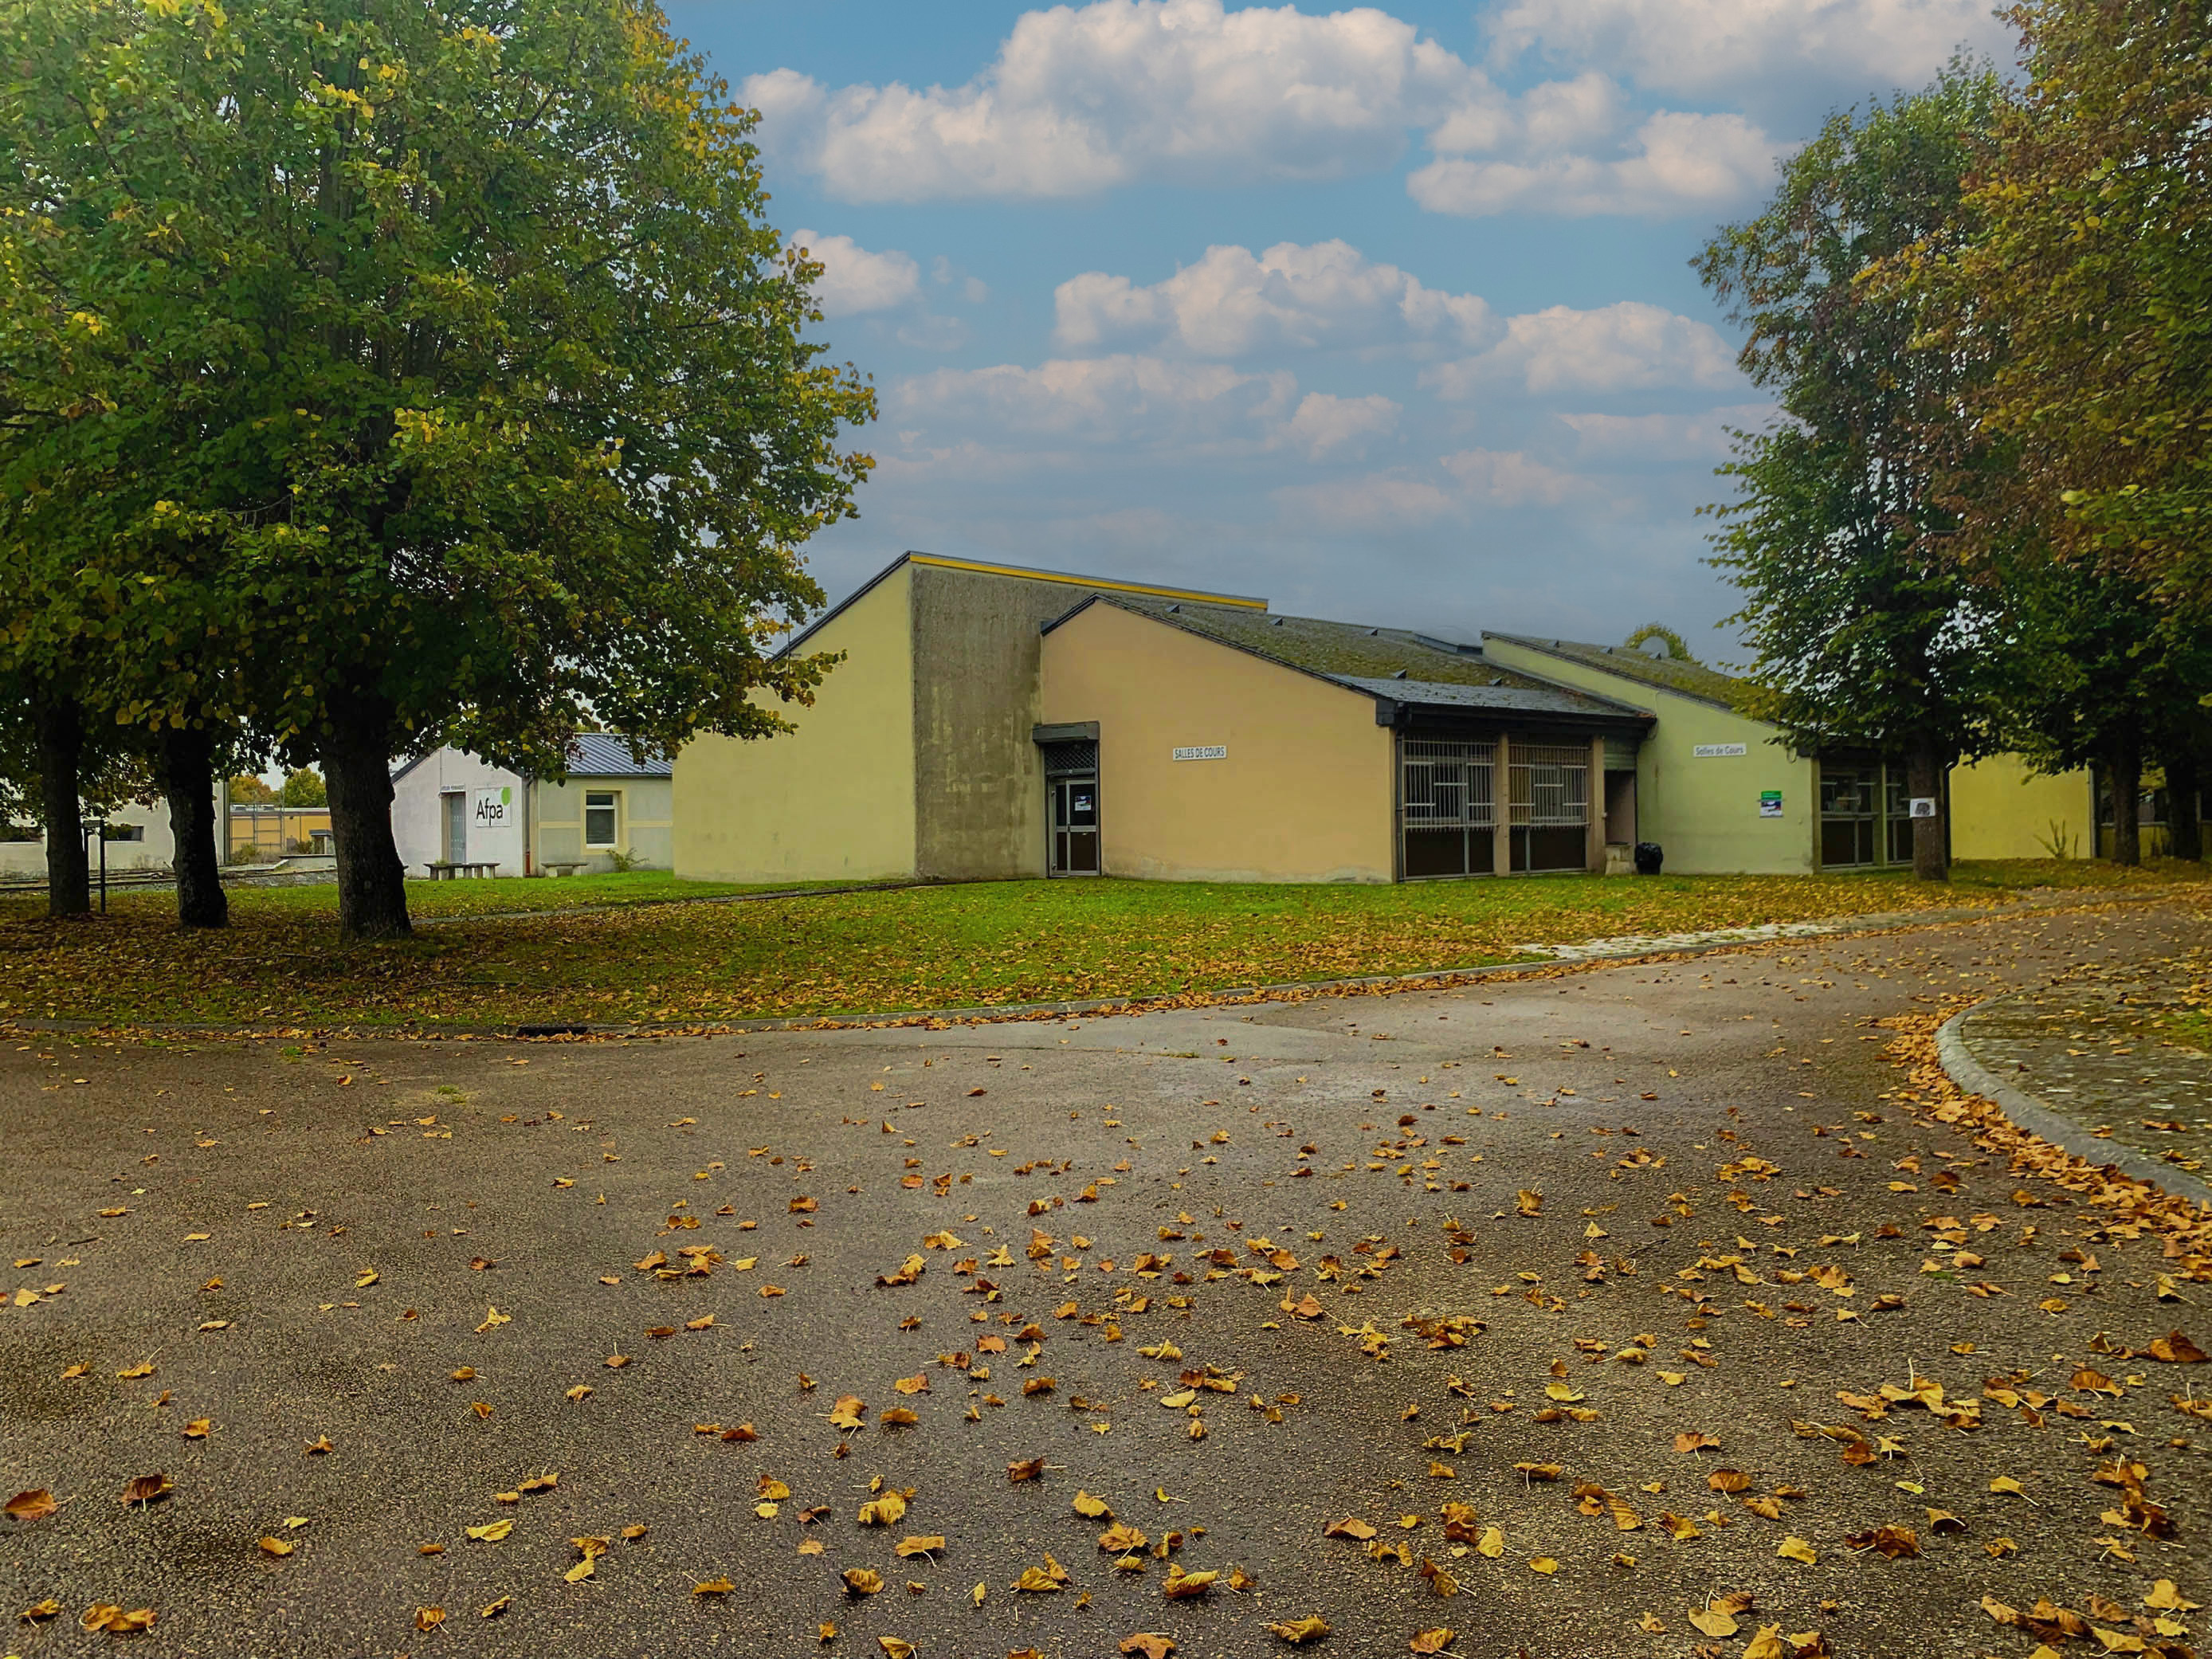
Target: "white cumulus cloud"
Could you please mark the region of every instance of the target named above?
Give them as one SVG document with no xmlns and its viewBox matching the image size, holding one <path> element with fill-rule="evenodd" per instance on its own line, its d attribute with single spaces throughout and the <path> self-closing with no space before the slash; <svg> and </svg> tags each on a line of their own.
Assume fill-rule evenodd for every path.
<svg viewBox="0 0 2212 1659">
<path fill-rule="evenodd" d="M 1491 385 L 1516 382 L 1528 392 L 1541 395 L 1566 391 L 1620 392 L 1665 387 L 1729 388 L 1741 384 L 1731 349 L 1711 326 L 1646 302 L 1624 301 L 1588 311 L 1559 306 L 1509 319 L 1503 340 L 1485 353 L 1436 366 L 1424 373 L 1421 382 L 1446 399 L 1466 399 Z"/>
<path fill-rule="evenodd" d="M 943 369 L 901 381 L 886 398 L 893 426 L 946 425 L 969 433 L 989 430 L 1018 447 L 1048 441 L 1145 446 L 1236 441 L 1258 443 L 1294 409 L 1295 381 L 1289 374 L 1253 374 L 1220 364 L 1188 363 L 1133 354 L 1096 358 L 1049 360 L 1033 368 L 1008 364 L 971 369 Z"/>
<path fill-rule="evenodd" d="M 1651 217 L 1720 210 L 1753 197 L 1772 176 L 1776 157 L 1788 149 L 1741 115 L 1656 112 L 1623 132 L 1618 90 L 1600 76 L 1536 88 L 1512 112 L 1487 111 L 1451 123 L 1432 136 L 1432 147 L 1446 153 L 1407 177 L 1407 190 L 1418 204 L 1431 211 L 1471 217 L 1519 212 L 1570 216 L 1617 215 Z"/>
<path fill-rule="evenodd" d="M 1365 439 L 1384 435 L 1394 430 L 1401 410 L 1400 404 L 1384 396 L 1346 397 L 1311 392 L 1302 399 L 1290 419 L 1279 428 L 1279 441 L 1304 452 L 1310 459 L 1319 460 L 1345 448 L 1357 451 Z"/>
<path fill-rule="evenodd" d="M 1500 452 L 1478 448 L 1462 451 L 1442 458 L 1441 465 L 1468 495 L 1498 506 L 1512 507 L 1533 504 L 1556 505 L 1565 501 L 1577 484 L 1573 476 L 1547 465 L 1520 451 Z"/>
<path fill-rule="evenodd" d="M 1033 368 L 1011 364 L 930 372 L 900 381 L 885 395 L 887 418 L 902 449 L 919 453 L 949 447 L 943 434 L 1030 453 L 1068 454 L 1075 448 L 1140 453 L 1184 459 L 1237 454 L 1255 461 L 1279 450 L 1312 460 L 1357 459 L 1369 443 L 1395 432 L 1402 407 L 1387 396 L 1300 392 L 1289 372 L 1248 373 L 1228 366 L 1120 353 L 1103 357 L 1052 359 Z"/>
<path fill-rule="evenodd" d="M 823 272 L 812 287 L 815 297 L 825 316 L 830 319 L 894 309 L 913 303 L 921 295 L 921 270 L 914 258 L 902 251 L 871 252 L 848 236 L 801 229 L 793 232 L 787 240 L 823 265 Z"/>
<path fill-rule="evenodd" d="M 1413 132 L 1423 135 L 1437 158 L 1407 180 L 1413 200 L 1431 211 L 1474 216 L 1516 211 L 1567 215 L 1702 213 L 1737 202 L 1764 179 L 1780 146 L 1743 115 L 1687 113 L 1634 106 L 1619 82 L 1594 69 L 1512 95 L 1407 22 L 1370 6 L 1313 15 L 1288 5 L 1225 10 L 1220 0 L 1097 0 L 1022 14 L 991 64 L 960 87 L 856 83 L 836 88 L 788 68 L 749 76 L 740 95 L 763 112 L 762 141 L 779 162 L 814 174 L 831 196 L 854 202 L 1076 197 L 1139 182 L 1225 185 L 1346 177 L 1393 165 Z M 1548 39 L 1527 22 L 1509 57 Z M 1836 4 L 1907 5 L 1937 0 L 1833 0 Z M 1628 7 L 1662 0 L 1605 0 Z"/>
<path fill-rule="evenodd" d="M 1488 343 L 1498 329 L 1482 298 L 1430 289 L 1396 265 L 1373 261 L 1340 239 L 1307 246 L 1282 242 L 1257 255 L 1240 246 L 1211 246 L 1201 259 L 1156 284 L 1137 286 L 1127 276 L 1090 271 L 1060 284 L 1055 291 L 1056 338 L 1064 349 L 1082 350 L 1115 342 L 1173 344 L 1196 356 L 1227 357 L 1279 349 L 1389 346 L 1433 341 L 1463 347 Z"/>
<path fill-rule="evenodd" d="M 790 69 L 748 77 L 739 95 L 763 112 L 764 142 L 819 177 L 831 194 L 855 202 L 969 196 L 1058 197 L 1084 194 L 1141 178 L 1215 183 L 1336 177 L 1389 165 L 1401 150 L 1407 128 L 1426 128 L 1487 86 L 1480 72 L 1385 11 L 1364 7 L 1315 16 L 1290 5 L 1225 10 L 1219 0 L 1098 0 L 1023 14 L 990 66 L 960 88 L 857 84 L 834 89 Z"/>
<path fill-rule="evenodd" d="M 1563 413 L 1557 417 L 1577 434 L 1577 454 L 1590 459 L 1638 463 L 1722 459 L 1730 453 L 1732 430 L 1758 431 L 1770 425 L 1778 412 L 1774 404 L 1753 403 L 1723 407 L 1700 412 L 1624 415 L 1607 413 Z"/>
<path fill-rule="evenodd" d="M 1500 452 L 1477 448 L 1444 455 L 1426 467 L 1401 467 L 1341 478 L 1284 485 L 1270 493 L 1279 516 L 1285 521 L 1370 534 L 1449 522 L 1471 524 L 1486 512 L 1534 506 L 1553 507 L 1590 494 L 1587 483 L 1518 451 Z"/>
<path fill-rule="evenodd" d="M 1924 83 L 1960 46 L 2008 59 L 2013 41 L 1984 0 L 1509 0 L 1492 26 L 1494 57 L 1506 63 L 1530 52 L 1547 59 L 1601 67 L 1655 91 L 1701 99 L 1784 97 L 1814 105 Z"/>
</svg>

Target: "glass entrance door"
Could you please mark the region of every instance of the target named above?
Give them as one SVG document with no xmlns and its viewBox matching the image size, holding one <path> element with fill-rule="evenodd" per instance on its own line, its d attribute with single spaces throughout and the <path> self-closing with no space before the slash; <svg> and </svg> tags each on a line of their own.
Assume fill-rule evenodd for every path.
<svg viewBox="0 0 2212 1659">
<path fill-rule="evenodd" d="M 1048 781 L 1050 833 L 1048 873 L 1057 876 L 1099 874 L 1100 857 L 1097 781 L 1095 774 L 1051 777 Z"/>
</svg>

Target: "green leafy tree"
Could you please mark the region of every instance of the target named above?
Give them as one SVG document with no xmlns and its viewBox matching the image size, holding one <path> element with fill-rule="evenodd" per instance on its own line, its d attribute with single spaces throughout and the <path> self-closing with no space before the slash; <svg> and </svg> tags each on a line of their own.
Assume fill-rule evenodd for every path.
<svg viewBox="0 0 2212 1659">
<path fill-rule="evenodd" d="M 2021 30 L 2028 84 L 1998 111 L 1992 143 L 1966 198 L 1978 228 L 1972 240 L 1930 247 L 1914 262 L 1931 340 L 1947 350 L 2003 350 L 1996 373 L 1961 388 L 1967 416 L 2011 447 L 2012 465 L 1963 492 L 1960 555 L 1994 562 L 2024 522 L 2036 525 L 2055 559 L 2127 579 L 2184 627 L 2212 627 L 2212 11 L 2157 0 L 2027 0 L 2004 13 Z"/>
<path fill-rule="evenodd" d="M 1927 92 L 1836 116 L 1785 167 L 1776 194 L 1759 218 L 1723 228 L 1693 264 L 1748 336 L 1738 362 L 1751 380 L 1776 394 L 1782 419 L 1769 431 L 1738 434 L 1734 460 L 1720 471 L 1739 481 L 1739 499 L 1717 508 L 1715 560 L 1745 596 L 1736 617 L 1754 653 L 1751 712 L 1777 723 L 1802 751 L 1861 744 L 1904 757 L 1911 795 L 1940 799 L 1945 768 L 1986 748 L 1986 601 L 1942 549 L 1953 520 L 1935 494 L 1943 454 L 1929 443 L 1977 370 L 1972 358 L 1915 342 L 1923 328 L 1913 301 L 1863 280 L 1876 263 L 1917 245 L 1943 244 L 1961 234 L 1960 182 L 1999 97 L 1992 75 L 1956 64 Z M 1914 871 L 1927 880 L 1948 874 L 1941 817 L 1913 820 Z"/>
<path fill-rule="evenodd" d="M 171 454 L 182 441 L 118 412 L 159 404 L 157 399 L 125 395 L 131 377 L 106 372 L 103 347 L 80 352 L 68 372 L 38 374 L 35 364 L 0 353 L 0 384 L 27 395 L 0 443 L 0 558 L 12 579 L 9 626 L 0 631 L 0 662 L 33 689 L 43 792 L 50 815 L 74 792 L 93 796 L 111 792 L 82 776 L 131 757 L 169 805 L 179 920 L 186 927 L 220 927 L 228 920 L 216 844 L 214 795 L 218 767 L 239 760 L 237 629 L 228 625 L 228 603 L 210 578 L 206 545 L 180 533 L 174 504 L 143 498 L 150 474 L 174 488 L 175 472 L 145 462 L 125 465 L 100 451 L 130 427 L 131 445 L 149 458 Z M 56 868 L 63 851 L 49 838 L 50 890 L 57 910 L 74 909 L 75 871 Z"/>
<path fill-rule="evenodd" d="M 637 0 L 459 0 L 442 11 L 377 0 L 12 0 L 3 23 L 13 76 L 0 94 L 0 207 L 12 211 L 0 258 L 0 363 L 27 417 L 6 434 L 5 480 L 23 503 L 99 496 L 117 504 L 69 550 L 115 593 L 114 636 L 125 644 L 168 629 L 209 649 L 192 703 L 148 678 L 118 696 L 122 720 L 152 729 L 233 720 L 323 772 L 337 836 L 342 930 L 356 938 L 406 932 L 405 890 L 390 826 L 392 756 L 448 740 L 544 775 L 560 775 L 568 733 L 590 718 L 672 749 L 701 729 L 756 737 L 778 729 L 775 699 L 806 700 L 825 663 L 771 657 L 777 625 L 822 603 L 798 550 L 849 504 L 871 462 L 837 446 L 874 409 L 871 388 L 805 337 L 817 274 L 769 228 L 751 120 Z M 157 548 L 174 575 L 131 594 Z"/>
<path fill-rule="evenodd" d="M 142 757 L 120 739 L 113 728 L 88 722 L 82 703 L 50 682 L 40 684 L 18 672 L 0 671 L 0 821 L 37 826 L 45 842 L 50 916 L 70 917 L 88 915 L 91 908 L 88 833 L 127 802 L 149 803 L 159 791 Z"/>
<path fill-rule="evenodd" d="M 234 805 L 275 805 L 277 799 L 277 792 L 258 775 L 241 775 L 232 777 L 228 781 L 230 799 Z"/>
<path fill-rule="evenodd" d="M 2139 806 L 2147 763 L 2164 764 L 2171 800 L 2184 784 L 2194 799 L 2194 760 L 2205 735 L 2197 696 L 2212 681 L 2212 635 L 2177 627 L 2149 583 L 2124 575 L 2105 574 L 2039 557 L 2008 568 L 2002 583 L 2006 601 L 2001 720 L 2006 742 L 2048 773 L 2094 767 L 2110 793 L 2113 820 L 2112 859 L 2127 866 L 2142 861 Z M 2199 857 L 2192 811 L 2173 823 L 2179 856 Z"/>
<path fill-rule="evenodd" d="M 276 800 L 286 806 L 314 807 L 327 805 L 328 800 L 327 788 L 320 774 L 311 768 L 299 768 L 289 770 L 276 793 Z"/>
</svg>

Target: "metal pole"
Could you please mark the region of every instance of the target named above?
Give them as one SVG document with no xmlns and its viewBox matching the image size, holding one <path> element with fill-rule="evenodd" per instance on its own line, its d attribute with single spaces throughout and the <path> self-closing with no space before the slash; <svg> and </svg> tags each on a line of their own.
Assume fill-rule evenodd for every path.
<svg viewBox="0 0 2212 1659">
<path fill-rule="evenodd" d="M 103 826 L 100 837 L 100 915 L 105 915 L 107 912 L 107 869 L 106 852 L 106 841 Z"/>
</svg>

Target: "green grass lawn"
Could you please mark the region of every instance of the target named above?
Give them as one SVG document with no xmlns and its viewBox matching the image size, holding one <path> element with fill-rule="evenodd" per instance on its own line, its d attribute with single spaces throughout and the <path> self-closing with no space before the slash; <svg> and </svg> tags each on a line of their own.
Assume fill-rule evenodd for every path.
<svg viewBox="0 0 2212 1659">
<path fill-rule="evenodd" d="M 764 891 L 783 891 L 817 884 L 779 884 L 769 886 L 683 880 L 664 871 L 528 878 L 512 877 L 442 881 L 410 880 L 407 890 L 410 914 L 418 920 L 437 917 L 574 910 Z M 233 905 L 311 916 L 335 917 L 337 891 L 332 883 L 231 888 Z M 135 902 L 152 899 L 158 908 L 173 907 L 173 899 L 165 892 L 158 896 L 132 895 Z"/>
<path fill-rule="evenodd" d="M 1782 877 L 1544 878 L 1378 886 L 1158 884 L 1114 880 L 971 884 L 720 904 L 667 902 L 745 890 L 645 873 L 553 880 L 410 884 L 416 915 L 455 917 L 406 941 L 347 948 L 334 938 L 335 890 L 328 886 L 235 890 L 230 930 L 185 936 L 173 927 L 173 899 L 158 892 L 117 896 L 106 917 L 55 924 L 20 896 L 0 904 L 0 1017 L 324 1024 L 695 1021 L 1204 992 L 1245 984 L 1453 968 L 1514 960 L 1526 945 L 1987 902 L 2040 885 L 2121 891 L 2183 884 L 2206 893 L 2204 866 L 2172 864 L 2130 872 L 2094 863 L 1961 865 L 1950 884 L 1924 887 L 1898 873 Z"/>
</svg>

